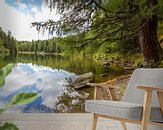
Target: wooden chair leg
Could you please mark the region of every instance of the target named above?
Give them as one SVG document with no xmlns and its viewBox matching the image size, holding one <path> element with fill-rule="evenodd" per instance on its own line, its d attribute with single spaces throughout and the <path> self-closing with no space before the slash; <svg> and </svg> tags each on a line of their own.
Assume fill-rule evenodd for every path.
<svg viewBox="0 0 163 130">
<path fill-rule="evenodd" d="M 93 119 L 92 126 L 92 130 L 96 130 L 98 118 L 94 113 L 93 115 Z"/>
<path fill-rule="evenodd" d="M 143 111 L 143 115 L 141 124 L 142 126 L 141 125 L 141 130 L 147 130 L 148 124 L 149 124 L 150 116 L 151 109 L 152 95 L 152 91 L 145 91 L 144 102 Z"/>
<path fill-rule="evenodd" d="M 157 92 L 158 97 L 161 110 L 161 111 L 163 115 L 163 92 Z"/>
<path fill-rule="evenodd" d="M 124 130 L 127 130 L 127 124 L 126 126 L 125 122 L 121 121 L 122 126 Z"/>
</svg>

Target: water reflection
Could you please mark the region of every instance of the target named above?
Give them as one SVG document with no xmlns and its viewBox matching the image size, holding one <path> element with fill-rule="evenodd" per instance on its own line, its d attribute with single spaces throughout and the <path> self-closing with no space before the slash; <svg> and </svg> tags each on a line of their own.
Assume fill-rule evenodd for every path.
<svg viewBox="0 0 163 130">
<path fill-rule="evenodd" d="M 32 112 L 53 112 L 55 107 L 56 101 L 59 95 L 62 95 L 64 86 L 66 86 L 67 82 L 64 78 L 71 77 L 76 77 L 75 73 L 70 73 L 66 71 L 62 70 L 53 69 L 49 67 L 40 66 L 36 65 L 29 64 L 17 63 L 13 69 L 12 73 L 8 76 L 6 78 L 6 82 L 5 84 L 0 91 L 0 98 L 1 102 L 5 103 L 9 101 L 15 94 L 23 91 L 28 92 L 37 92 L 41 94 L 40 98 L 39 96 L 35 101 L 26 105 L 13 107 L 14 108 L 9 109 L 9 111 L 13 111 Z"/>
<path fill-rule="evenodd" d="M 21 54 L 16 57 L 8 56 L 10 57 L 0 58 L 0 68 L 10 63 L 14 63 L 15 65 L 11 74 L 7 76 L 5 85 L 0 90 L 0 106 L 2 106 L 12 98 L 16 93 L 24 91 L 27 92 L 38 92 L 41 96 L 31 103 L 25 105 L 21 105 L 13 107 L 8 111 L 29 112 L 84 112 L 84 104 L 86 99 L 92 99 L 93 97 L 94 89 L 90 87 L 91 88 L 84 88 L 77 91 L 67 85 L 67 81 L 64 79 L 70 77 L 72 78 L 77 76 L 75 75 L 85 74 L 83 73 L 93 72 L 95 76 L 95 82 L 100 82 L 108 80 L 123 74 L 124 72 L 120 67 L 114 66 L 108 68 L 107 72 L 107 76 L 101 78 L 101 74 L 106 74 L 106 69 L 100 64 L 92 59 L 79 57 L 74 56 L 74 57 L 53 56 L 47 55 L 44 56 L 40 55 L 25 55 Z"/>
<path fill-rule="evenodd" d="M 85 105 L 85 101 L 88 100 L 90 94 L 83 91 L 75 91 L 75 89 L 70 86 L 65 86 L 63 90 L 63 93 L 60 95 L 58 97 L 56 101 L 55 110 L 57 112 L 86 112 L 84 111 L 85 109 L 84 110 Z"/>
</svg>

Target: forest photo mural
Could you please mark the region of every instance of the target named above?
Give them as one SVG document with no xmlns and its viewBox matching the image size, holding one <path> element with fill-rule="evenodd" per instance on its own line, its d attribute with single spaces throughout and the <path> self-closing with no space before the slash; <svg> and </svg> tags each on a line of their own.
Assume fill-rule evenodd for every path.
<svg viewBox="0 0 163 130">
<path fill-rule="evenodd" d="M 98 83 L 110 81 L 117 86 L 116 91 L 119 100 L 121 100 L 126 91 L 128 82 L 133 71 L 138 68 L 163 68 L 163 15 L 162 0 L 126 0 L 98 0 L 48 0 L 0 0 L 0 113 L 86 113 L 85 108 L 85 102 L 94 98 L 94 88 L 86 84 L 89 83 Z M 110 99 L 104 88 L 103 93 L 104 99 Z M 2 126 L 2 130 L 8 127 L 8 124 Z M 12 128 L 18 129 L 13 124 L 9 124 Z M 1 122 L 0 129 L 1 130 Z"/>
</svg>

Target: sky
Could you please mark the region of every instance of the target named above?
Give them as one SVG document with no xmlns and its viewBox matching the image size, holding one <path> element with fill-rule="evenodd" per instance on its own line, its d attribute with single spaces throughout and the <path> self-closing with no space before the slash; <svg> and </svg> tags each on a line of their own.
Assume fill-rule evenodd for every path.
<svg viewBox="0 0 163 130">
<path fill-rule="evenodd" d="M 35 28 L 31 28 L 31 23 L 34 22 L 46 21 L 50 19 L 55 20 L 59 20 L 59 16 L 54 9 L 52 12 L 42 1 L 43 0 L 0 0 L 0 26 L 6 33 L 10 30 L 12 34 L 17 40 L 22 41 L 29 41 L 41 39 L 40 40 L 51 38 L 53 36 L 48 36 L 48 32 L 45 32 L 44 36 L 42 33 L 38 33 Z"/>
</svg>

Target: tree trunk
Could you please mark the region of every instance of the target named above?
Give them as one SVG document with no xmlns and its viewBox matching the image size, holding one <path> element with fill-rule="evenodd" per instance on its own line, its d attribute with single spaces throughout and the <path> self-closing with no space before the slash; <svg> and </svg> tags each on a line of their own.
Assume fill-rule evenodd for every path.
<svg viewBox="0 0 163 130">
<path fill-rule="evenodd" d="M 143 21 L 142 26 L 143 24 L 143 26 L 139 32 L 139 41 L 140 45 L 144 58 L 144 63 L 146 63 L 145 66 L 149 66 L 150 63 L 155 64 L 159 63 L 160 59 L 161 59 L 162 51 L 161 47 L 158 40 L 157 33 L 158 19 L 156 14 L 153 14 L 152 17 L 144 18 Z M 147 0 L 147 7 L 150 8 L 158 4 L 158 0 Z"/>
</svg>

